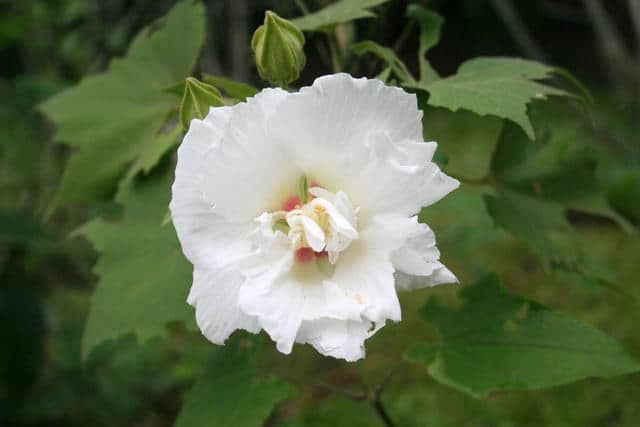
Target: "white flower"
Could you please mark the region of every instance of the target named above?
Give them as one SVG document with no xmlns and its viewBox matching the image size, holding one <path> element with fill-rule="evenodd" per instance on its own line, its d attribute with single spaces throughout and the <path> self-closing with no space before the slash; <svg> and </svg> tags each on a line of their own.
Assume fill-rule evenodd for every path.
<svg viewBox="0 0 640 427">
<path fill-rule="evenodd" d="M 432 204 L 460 185 L 431 162 L 437 143 L 423 142 L 422 123 L 415 96 L 377 80 L 355 79 L 345 73 L 320 77 L 312 85 L 292 94 L 279 89 L 266 89 L 244 103 L 229 107 L 212 108 L 205 120 L 194 120 L 179 149 L 171 206 L 173 220 L 185 254 L 194 265 L 193 284 L 187 301 L 196 308 L 197 322 L 206 338 L 221 345 L 236 328 L 256 333 L 264 328 L 282 353 L 290 353 L 294 342 L 311 344 L 322 354 L 353 361 L 364 357 L 364 341 L 384 325 L 386 320 L 401 321 L 401 311 L 396 292 L 457 281 L 453 274 L 440 263 L 434 235 L 428 226 L 417 222 L 420 207 Z"/>
</svg>

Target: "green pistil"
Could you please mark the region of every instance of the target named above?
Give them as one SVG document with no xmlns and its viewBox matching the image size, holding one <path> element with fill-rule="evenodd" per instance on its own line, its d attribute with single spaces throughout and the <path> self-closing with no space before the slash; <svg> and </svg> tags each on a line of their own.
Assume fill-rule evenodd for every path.
<svg viewBox="0 0 640 427">
<path fill-rule="evenodd" d="M 309 188 L 308 181 L 306 175 L 302 175 L 299 185 L 299 191 L 302 204 L 306 204 L 309 200 Z"/>
</svg>

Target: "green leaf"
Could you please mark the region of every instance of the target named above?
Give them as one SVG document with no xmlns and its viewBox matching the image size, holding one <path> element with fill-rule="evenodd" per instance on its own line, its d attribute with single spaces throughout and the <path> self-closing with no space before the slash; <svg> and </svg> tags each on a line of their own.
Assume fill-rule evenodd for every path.
<svg viewBox="0 0 640 427">
<path fill-rule="evenodd" d="M 597 144 L 597 140 L 580 126 L 574 112 L 567 113 L 567 107 L 558 108 L 553 102 L 534 107 L 530 110 L 538 135 L 535 141 L 530 141 L 518 127 L 510 123 L 506 123 L 492 162 L 493 173 L 501 183 L 519 192 L 562 205 L 567 210 L 572 210 L 605 217 L 615 222 L 625 231 L 634 233 L 635 227 L 610 206 L 597 176 L 597 162 L 600 155 L 592 150 Z"/>
<path fill-rule="evenodd" d="M 185 81 L 184 94 L 180 106 L 180 119 L 183 130 L 187 130 L 192 119 L 203 119 L 208 113 L 211 106 L 224 106 L 221 93 L 214 87 L 206 83 L 201 82 L 192 77 L 188 77 Z"/>
<path fill-rule="evenodd" d="M 441 339 L 436 343 L 418 343 L 405 356 L 413 362 L 427 364 L 429 373 L 438 381 L 476 397 L 486 397 L 491 391 L 537 389 L 565 384 L 589 377 L 610 377 L 638 371 L 640 366 L 617 341 L 594 328 L 549 309 L 535 302 L 508 294 L 500 285 L 497 275 L 490 275 L 473 285 L 464 289 L 461 294 L 465 302 L 463 308 L 455 309 L 445 307 L 433 299 L 420 311 L 424 319 L 438 328 Z"/>
<path fill-rule="evenodd" d="M 170 198 L 170 187 L 174 177 L 168 168 L 159 175 L 155 173 L 136 184 L 123 185 L 115 200 L 122 205 L 124 211 L 120 220 L 112 222 L 101 219 L 91 220 L 76 232 L 88 238 L 99 253 L 99 258 L 94 270 L 99 279 L 93 298 L 82 341 L 82 353 L 85 358 L 94 347 L 104 341 L 132 332 L 142 341 L 164 333 L 166 324 L 172 321 L 185 321 L 189 326 L 193 326 L 193 312 L 186 302 L 189 287 L 191 283 L 192 267 L 183 255 L 172 225 L 161 226 Z"/>
<path fill-rule="evenodd" d="M 367 40 L 355 44 L 351 46 L 351 50 L 356 54 L 361 56 L 367 53 L 371 53 L 377 56 L 386 62 L 386 63 L 393 73 L 399 78 L 401 82 L 415 84 L 415 80 L 404 63 L 396 54 L 393 49 L 382 46 L 373 41 Z"/>
<path fill-rule="evenodd" d="M 107 196 L 114 190 L 116 181 L 125 170 L 128 164 L 144 155 L 150 144 L 164 126 L 169 114 L 177 105 L 175 96 L 162 90 L 187 77 L 193 68 L 204 38 L 204 9 L 200 3 L 182 0 L 162 20 L 144 30 L 135 38 L 124 59 L 113 59 L 107 72 L 86 78 L 77 85 L 55 96 L 41 105 L 42 111 L 53 121 L 57 128 L 55 140 L 74 146 L 77 150 L 68 163 L 51 208 L 67 204 L 87 202 Z"/>
<path fill-rule="evenodd" d="M 176 123 L 172 123 L 174 127 L 166 132 L 162 132 L 158 134 L 152 139 L 145 143 L 145 147 L 140 154 L 131 164 L 125 177 L 125 182 L 130 180 L 135 177 L 137 173 L 142 172 L 147 175 L 151 170 L 160 160 L 165 153 L 173 147 L 178 144 L 182 131 L 180 127 Z"/>
<path fill-rule="evenodd" d="M 336 25 L 354 20 L 365 18 L 375 17 L 376 15 L 367 9 L 374 7 L 387 2 L 388 0 L 340 0 L 320 10 L 292 20 L 292 21 L 301 31 L 323 31 L 331 29 Z"/>
<path fill-rule="evenodd" d="M 422 209 L 419 216 L 419 221 L 428 224 L 437 234 L 437 245 L 441 252 L 446 257 L 443 261 L 456 275 L 462 284 L 482 277 L 489 271 L 501 271 L 507 266 L 513 265 L 518 259 L 504 256 L 513 253 L 513 238 L 501 228 L 495 227 L 493 219 L 488 212 L 484 198 L 487 195 L 495 195 L 495 190 L 491 186 L 469 185 L 463 184 L 455 191 L 437 203 Z"/>
<path fill-rule="evenodd" d="M 491 115 L 512 120 L 524 130 L 529 138 L 534 139 L 534 132 L 527 113 L 527 104 L 534 99 L 545 99 L 549 95 L 568 96 L 567 92 L 535 81 L 548 78 L 553 74 L 554 68 L 532 61 L 514 58 L 477 58 L 463 63 L 455 75 L 428 83 L 406 86 L 429 91 L 429 105 L 443 107 L 455 111 L 465 109 L 480 115 Z"/>
<path fill-rule="evenodd" d="M 184 94 L 185 85 L 185 81 L 184 79 L 176 83 L 172 84 L 167 87 L 163 88 L 162 91 L 168 93 L 176 95 L 181 98 L 182 98 Z"/>
<path fill-rule="evenodd" d="M 623 171 L 623 175 L 608 192 L 608 199 L 613 206 L 627 218 L 635 224 L 640 226 L 640 168 Z"/>
<path fill-rule="evenodd" d="M 492 157 L 496 146 L 501 136 L 503 121 L 494 117 L 481 117 L 465 111 L 452 112 L 444 109 L 427 107 L 424 111 L 423 120 L 426 140 L 435 140 L 438 144 L 438 150 L 442 149 L 447 153 L 449 161 L 443 168 L 446 172 L 468 180 L 480 180 L 488 176 Z"/>
<path fill-rule="evenodd" d="M 225 92 L 229 96 L 238 100 L 239 101 L 243 101 L 247 98 L 255 96 L 259 91 L 257 88 L 245 83 L 236 82 L 226 78 L 203 74 L 202 79 L 206 82 Z"/>
<path fill-rule="evenodd" d="M 551 272 L 556 269 L 579 274 L 590 284 L 592 278 L 600 279 L 610 283 L 615 282 L 616 277 L 615 272 L 609 269 L 599 261 L 591 257 L 582 247 L 576 233 L 566 219 L 564 207 L 557 203 L 550 202 L 505 189 L 496 196 L 485 195 L 485 200 L 487 208 L 495 223 L 509 232 L 534 253 L 542 262 L 547 271 Z"/>
<path fill-rule="evenodd" d="M 384 82 L 384 83 L 388 83 L 391 73 L 391 67 L 386 67 L 377 75 L 374 77 L 376 78 Z"/>
<path fill-rule="evenodd" d="M 436 13 L 430 11 L 418 4 L 410 4 L 407 8 L 407 16 L 418 23 L 420 27 L 420 31 L 418 55 L 418 59 L 420 66 L 420 81 L 423 85 L 429 83 L 439 78 L 438 74 L 431 66 L 425 56 L 427 52 L 439 42 L 441 29 L 444 19 Z"/>
<path fill-rule="evenodd" d="M 250 348 L 228 345 L 223 349 L 216 350 L 195 386 L 188 393 L 175 423 L 175 427 L 224 426 L 244 427 L 262 426 L 275 405 L 293 394 L 293 388 L 288 384 L 276 378 L 260 378 L 249 358 Z"/>
</svg>

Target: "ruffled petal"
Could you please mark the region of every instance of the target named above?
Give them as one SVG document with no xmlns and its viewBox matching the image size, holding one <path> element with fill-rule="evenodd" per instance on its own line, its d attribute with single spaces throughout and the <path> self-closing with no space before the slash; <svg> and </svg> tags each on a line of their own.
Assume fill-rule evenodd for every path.
<svg viewBox="0 0 640 427">
<path fill-rule="evenodd" d="M 267 219 L 264 215 L 261 219 L 263 226 L 259 234 L 262 247 L 257 254 L 243 265 L 242 272 L 246 280 L 241 286 L 239 294 L 239 305 L 246 314 L 257 318 L 260 325 L 276 343 L 278 350 L 286 354 L 290 353 L 302 322 L 325 317 L 330 318 L 359 320 L 363 306 L 334 283 L 325 280 L 320 270 L 316 268 L 315 263 L 303 264 L 295 263 L 295 247 L 282 232 L 274 232 L 268 237 Z"/>
<path fill-rule="evenodd" d="M 408 216 L 416 215 L 422 207 L 433 204 L 458 187 L 459 182 L 445 174 L 430 160 L 437 146 L 434 142 L 426 142 L 409 140 L 395 141 L 386 134 L 379 133 L 372 136 L 368 141 L 369 157 L 366 167 L 356 176 L 346 181 L 344 190 L 361 196 L 358 200 L 362 215 L 393 213 Z"/>
<path fill-rule="evenodd" d="M 415 226 L 415 220 L 398 216 L 383 215 L 374 217 L 366 226 L 360 234 L 360 238 L 352 242 L 348 249 L 342 252 L 331 280 L 337 284 L 356 300 L 363 305 L 363 318 L 378 323 L 383 322 L 387 319 L 401 321 L 401 311 L 395 288 L 394 275 L 394 269 L 391 259 L 392 252 L 401 247 L 406 241 Z"/>
<path fill-rule="evenodd" d="M 439 262 L 435 262 L 439 266 L 434 269 L 433 274 L 426 276 L 418 276 L 406 274 L 401 271 L 396 271 L 394 275 L 395 276 L 396 288 L 400 291 L 408 291 L 430 287 L 442 284 L 458 283 L 458 279 L 456 277 L 449 269 Z"/>
<path fill-rule="evenodd" d="M 440 284 L 457 282 L 456 278 L 444 265 L 439 262 L 440 253 L 437 248 L 435 236 L 432 230 L 425 224 L 415 222 L 415 226 L 405 245 L 395 251 L 392 255 L 392 259 L 394 266 L 397 270 L 395 275 L 396 281 L 396 286 L 398 290 L 409 290 L 434 286 Z"/>
<path fill-rule="evenodd" d="M 292 164 L 325 187 L 335 191 L 344 189 L 350 198 L 355 195 L 340 185 L 350 176 L 357 176 L 366 165 L 369 157 L 366 143 L 372 134 L 386 133 L 395 141 L 407 139 L 417 140 L 422 138 L 422 112 L 418 109 L 416 96 L 396 87 L 388 87 L 378 79 L 353 78 L 347 74 L 335 74 L 317 78 L 312 86 L 302 88 L 300 92 L 289 95 L 278 107 L 278 112 L 269 123 L 270 134 L 285 145 Z"/>
<path fill-rule="evenodd" d="M 209 340 L 221 344 L 236 328 L 256 332 L 264 328 L 282 353 L 290 353 L 294 342 L 309 343 L 321 353 L 351 361 L 364 357 L 364 341 L 390 320 L 399 321 L 402 315 L 396 291 L 456 281 L 452 273 L 440 263 L 433 232 L 414 217 L 422 207 L 436 202 L 460 184 L 442 172 L 432 160 L 437 144 L 422 142 L 422 113 L 418 110 L 415 96 L 376 80 L 355 79 L 343 73 L 317 79 L 312 86 L 291 94 L 278 89 L 268 89 L 236 106 L 211 109 L 205 120 L 194 120 L 179 150 L 171 206 L 172 217 L 185 254 L 194 265 L 194 281 L 188 302 L 196 307 L 197 323 Z M 292 210 L 287 204 L 297 192 L 301 175 L 308 177 L 315 200 Z M 296 259 L 296 249 L 309 246 L 314 252 L 327 252 L 328 262 Z M 274 231 L 274 222 L 286 218 L 290 234 Z M 310 214 L 304 209 L 317 209 L 319 213 Z"/>
<path fill-rule="evenodd" d="M 190 128 L 178 150 L 178 157 L 170 207 L 173 222 L 182 245 L 183 251 L 189 260 L 197 267 L 206 269 L 219 268 L 243 258 L 251 248 L 246 237 L 251 229 L 252 223 L 231 223 L 214 211 L 212 203 L 205 198 L 204 191 L 208 184 L 205 175 L 207 166 L 204 160 L 209 152 L 217 150 L 223 138 L 226 127 L 231 118 L 232 109 L 228 107 L 212 108 L 204 120 L 192 120 Z"/>
<path fill-rule="evenodd" d="M 303 321 L 296 341 L 302 343 L 309 343 L 321 354 L 327 356 L 344 359 L 349 362 L 356 361 L 365 357 L 365 352 L 364 341 L 374 334 L 383 324 L 375 327 L 373 323 L 368 321 L 348 321 L 325 318 L 321 318 L 313 321 Z"/>
<path fill-rule="evenodd" d="M 257 95 L 231 107 L 232 113 L 224 132 L 219 147 L 206 153 L 203 160 L 206 165 L 204 177 L 207 184 L 201 190 L 216 212 L 231 222 L 243 222 L 251 220 L 263 212 L 280 209 L 283 202 L 293 194 L 297 194 L 297 186 L 302 172 L 289 161 L 287 154 L 279 140 L 267 130 L 268 123 L 275 115 L 280 116 L 279 105 L 291 95 L 280 89 L 265 89 Z"/>
<path fill-rule="evenodd" d="M 223 344 L 234 330 L 241 329 L 257 334 L 260 330 L 256 317 L 247 316 L 238 306 L 238 292 L 243 279 L 238 270 L 228 269 L 209 270 L 196 268 L 193 275 L 193 283 L 188 298 L 188 303 L 195 307 L 197 324 L 205 337 L 215 344 Z"/>
</svg>

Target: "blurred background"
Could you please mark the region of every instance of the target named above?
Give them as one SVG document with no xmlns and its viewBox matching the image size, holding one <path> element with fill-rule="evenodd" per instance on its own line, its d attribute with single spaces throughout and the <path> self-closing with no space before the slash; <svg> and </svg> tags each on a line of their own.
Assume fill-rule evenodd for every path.
<svg viewBox="0 0 640 427">
<path fill-rule="evenodd" d="M 52 197 L 70 149 L 51 142 L 53 128 L 35 109 L 39 103 L 88 74 L 104 71 L 111 57 L 124 55 L 134 34 L 170 9 L 174 0 L 0 0 L 0 426 L 170 426 L 179 408 L 183 391 L 192 383 L 209 348 L 200 337 L 173 326 L 170 340 L 152 340 L 141 346 L 130 336 L 102 345 L 83 366 L 80 356 L 80 338 L 96 279 L 91 270 L 97 256 L 88 242 L 67 235 L 87 218 L 111 208 L 107 202 L 57 212 L 46 222 L 42 216 Z M 631 224 L 640 224 L 640 0 L 427 0 L 419 2 L 445 17 L 441 43 L 430 52 L 431 63 L 443 75 L 454 73 L 460 62 L 479 55 L 522 56 L 569 70 L 589 88 L 595 100 L 588 112 L 578 111 L 563 115 L 556 126 L 579 127 L 599 153 L 607 153 L 598 176 L 612 206 Z M 541 392 L 504 393 L 481 402 L 434 382 L 422 371 L 408 367 L 398 374 L 386 397 L 388 408 L 399 425 L 525 425 L 636 426 L 640 424 L 640 375 L 628 376 L 606 381 L 593 379 Z M 577 216 L 571 219 L 593 250 L 618 274 L 612 289 L 590 289 L 559 276 L 549 277 L 523 249 L 508 250 L 514 242 L 497 241 L 499 256 L 491 261 L 492 268 L 507 273 L 518 290 L 607 331 L 623 342 L 636 356 L 640 355 L 640 312 L 637 308 L 640 246 L 636 235 L 622 232 L 605 218 Z M 268 8 L 287 18 L 302 15 L 296 0 L 206 0 L 208 15 L 208 39 L 196 70 L 261 85 L 251 56 L 250 39 Z M 301 387 L 297 397 L 278 406 L 267 425 L 375 425 L 379 422 L 369 407 L 319 389 Z M 416 71 L 417 28 L 405 28 L 404 14 L 408 1 L 396 0 L 377 8 L 379 19 L 364 19 L 337 29 L 343 46 L 356 36 L 395 47 L 403 59 Z M 456 240 L 455 216 L 475 203 L 471 195 L 466 206 L 445 205 L 430 218 L 446 261 L 457 271 L 465 271 L 466 243 Z M 386 371 L 384 349 L 410 339 L 420 322 L 410 317 L 402 327 L 390 325 L 368 343 L 368 361 L 353 365 L 363 378 L 378 378 Z M 320 373 L 332 383 L 348 387 L 361 380 L 353 377 L 343 362 L 319 359 L 306 347 L 297 347 L 289 361 L 291 371 L 302 376 Z M 323 37 L 311 35 L 306 44 L 308 64 L 296 86 L 308 85 L 316 76 L 332 72 Z M 345 68 L 357 75 L 377 73 L 376 60 L 357 64 L 352 56 Z M 405 312 L 414 311 L 426 300 L 426 290 L 402 301 Z M 490 221 L 477 230 L 479 239 L 495 237 Z M 305 2 L 313 11 L 331 1 L 310 0 Z"/>
</svg>

